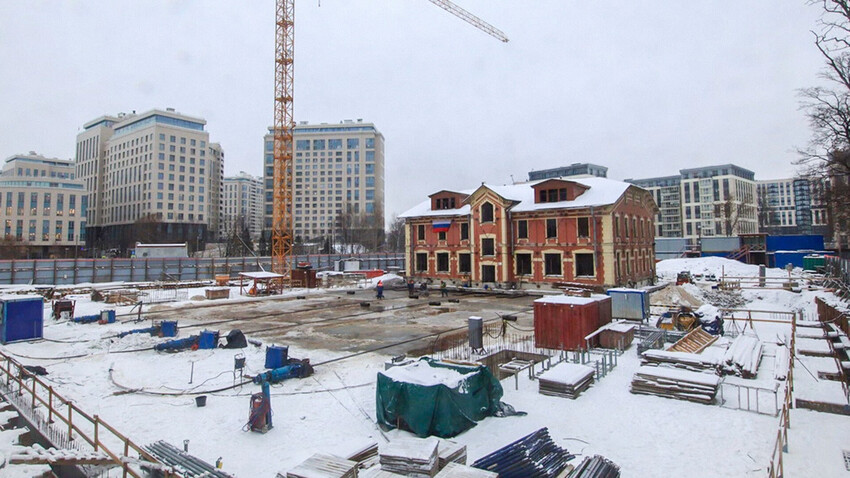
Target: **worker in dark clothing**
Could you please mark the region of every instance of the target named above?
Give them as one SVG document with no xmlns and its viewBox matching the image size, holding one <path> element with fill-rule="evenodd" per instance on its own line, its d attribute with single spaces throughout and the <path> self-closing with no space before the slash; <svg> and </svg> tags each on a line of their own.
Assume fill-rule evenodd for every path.
<svg viewBox="0 0 850 478">
<path fill-rule="evenodd" d="M 441 297 L 448 297 L 447 285 L 445 281 L 441 281 L 440 285 L 440 289 Z"/>
<path fill-rule="evenodd" d="M 412 278 L 408 278 L 407 286 L 410 298 L 413 298 L 414 292 L 414 286 L 415 286 L 414 282 Z"/>
<path fill-rule="evenodd" d="M 383 293 L 384 286 L 382 280 L 379 280 L 376 286 L 376 298 L 378 299 L 382 299 L 384 298 Z"/>
<path fill-rule="evenodd" d="M 429 296 L 427 282 L 423 280 L 420 284 L 420 296 L 425 296 L 425 297 Z"/>
</svg>

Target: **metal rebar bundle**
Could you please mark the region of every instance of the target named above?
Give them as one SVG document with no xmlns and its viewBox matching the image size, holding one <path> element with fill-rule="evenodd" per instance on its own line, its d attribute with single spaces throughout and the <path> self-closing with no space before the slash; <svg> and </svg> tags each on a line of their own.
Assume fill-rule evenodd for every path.
<svg viewBox="0 0 850 478">
<path fill-rule="evenodd" d="M 191 455 L 164 441 L 158 441 L 144 447 L 144 448 L 164 464 L 172 467 L 183 476 L 187 478 L 234 478 L 229 474 L 217 469 L 212 465 L 198 458 Z"/>
</svg>

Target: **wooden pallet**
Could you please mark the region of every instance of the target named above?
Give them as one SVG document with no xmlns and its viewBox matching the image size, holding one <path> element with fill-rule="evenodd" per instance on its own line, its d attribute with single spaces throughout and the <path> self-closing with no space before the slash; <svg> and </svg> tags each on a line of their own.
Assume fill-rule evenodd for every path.
<svg viewBox="0 0 850 478">
<path fill-rule="evenodd" d="M 699 353 L 716 341 L 719 337 L 710 335 L 701 328 L 697 327 L 686 335 L 667 350 L 669 351 L 693 353 Z"/>
</svg>

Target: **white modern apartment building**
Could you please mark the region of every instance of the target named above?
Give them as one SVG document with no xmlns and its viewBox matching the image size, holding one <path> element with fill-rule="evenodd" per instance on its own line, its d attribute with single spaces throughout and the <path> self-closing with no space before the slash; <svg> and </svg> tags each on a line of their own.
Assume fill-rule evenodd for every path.
<svg viewBox="0 0 850 478">
<path fill-rule="evenodd" d="M 222 241 L 234 233 L 240 234 L 243 226 L 248 228 L 251 238 L 255 241 L 259 240 L 263 227 L 263 184 L 262 179 L 241 171 L 238 176 L 226 177 L 223 180 L 222 211 L 219 236 Z"/>
<path fill-rule="evenodd" d="M 4 258 L 24 254 L 29 257 L 43 258 L 54 257 L 76 257 L 85 241 L 87 204 L 88 199 L 83 182 L 76 178 L 74 161 L 45 157 L 32 152 L 12 156 L 6 159 L 0 177 L 0 216 L 2 220 L 4 241 L 0 253 Z M 4 249 L 15 247 L 18 253 L 14 254 Z"/>
<path fill-rule="evenodd" d="M 733 236 L 758 232 L 756 184 L 754 178 L 754 172 L 731 164 L 679 170 L 681 175 L 684 237 L 691 238 L 722 236 Z"/>
<path fill-rule="evenodd" d="M 681 176 L 662 177 L 637 180 L 630 179 L 625 180 L 650 192 L 659 208 L 655 222 L 656 228 L 655 237 L 683 237 L 682 219 Z"/>
<path fill-rule="evenodd" d="M 77 135 L 76 165 L 78 178 L 83 181 L 89 195 L 88 244 L 97 249 L 129 249 L 137 242 L 186 242 L 195 250 L 205 241 L 214 239 L 219 229 L 224 154 L 219 144 L 209 142 L 209 134 L 205 130 L 206 120 L 181 114 L 170 108 L 163 110 L 156 109 L 140 114 L 123 114 L 99 117 L 83 125 L 84 130 Z"/>
<path fill-rule="evenodd" d="M 295 126 L 293 134 L 295 143 L 293 162 L 294 239 L 304 241 L 320 238 L 331 238 L 339 235 L 339 217 L 345 213 L 358 217 L 371 219 L 382 227 L 384 223 L 384 137 L 372 123 L 366 123 L 359 119 L 342 121 L 338 124 L 312 124 L 302 122 Z M 273 212 L 273 137 L 271 128 L 264 138 L 264 175 L 265 195 L 264 228 L 270 231 Z"/>
</svg>

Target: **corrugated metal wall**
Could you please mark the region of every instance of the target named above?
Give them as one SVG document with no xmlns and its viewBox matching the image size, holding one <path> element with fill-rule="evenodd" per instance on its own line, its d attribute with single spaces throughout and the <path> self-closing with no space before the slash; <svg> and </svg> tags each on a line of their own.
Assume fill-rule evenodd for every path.
<svg viewBox="0 0 850 478">
<path fill-rule="evenodd" d="M 767 237 L 766 245 L 768 251 L 787 251 L 810 250 L 821 251 L 825 249 L 823 235 L 780 235 L 774 236 L 772 235 Z"/>
</svg>

